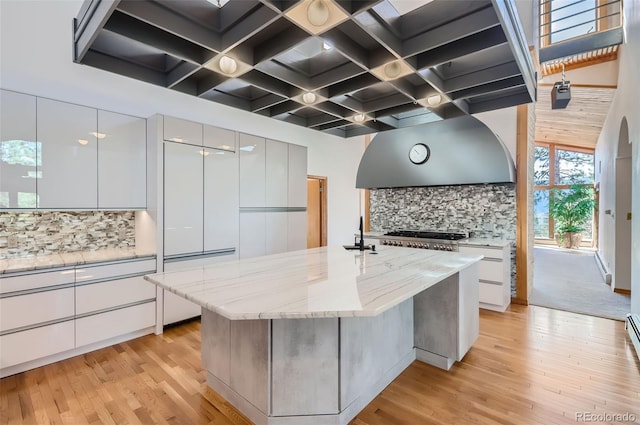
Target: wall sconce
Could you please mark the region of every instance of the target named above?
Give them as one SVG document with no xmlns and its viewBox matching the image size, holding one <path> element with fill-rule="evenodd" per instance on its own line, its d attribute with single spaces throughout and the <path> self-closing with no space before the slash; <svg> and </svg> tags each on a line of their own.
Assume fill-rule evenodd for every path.
<svg viewBox="0 0 640 425">
<path fill-rule="evenodd" d="M 324 0 L 312 0 L 307 9 L 307 19 L 313 26 L 320 27 L 324 25 L 328 22 L 330 16 L 329 7 L 325 4 Z"/>
<path fill-rule="evenodd" d="M 312 104 L 316 101 L 317 97 L 316 94 L 315 94 L 311 92 L 305 92 L 302 97 L 303 101 L 307 104 Z"/>
<path fill-rule="evenodd" d="M 236 71 L 238 67 L 237 62 L 233 59 L 227 56 L 222 56 L 219 61 L 219 64 L 220 70 L 226 74 L 230 75 L 236 72 Z"/>
</svg>

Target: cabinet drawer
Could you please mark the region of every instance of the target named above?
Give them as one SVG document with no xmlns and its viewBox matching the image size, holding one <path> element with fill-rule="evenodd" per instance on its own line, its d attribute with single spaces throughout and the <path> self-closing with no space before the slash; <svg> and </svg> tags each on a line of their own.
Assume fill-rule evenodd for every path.
<svg viewBox="0 0 640 425">
<path fill-rule="evenodd" d="M 499 249 L 495 248 L 483 247 L 479 247 L 459 246 L 459 252 L 464 254 L 479 255 L 483 255 L 487 259 L 493 259 L 506 260 L 506 253 L 505 249 L 501 248 Z"/>
<path fill-rule="evenodd" d="M 76 320 L 76 346 L 80 347 L 126 334 L 143 329 L 151 327 L 155 325 L 155 302 L 151 302 L 139 305 L 81 318 Z"/>
<path fill-rule="evenodd" d="M 64 322 L 0 336 L 0 369 L 62 352 L 74 348 L 74 320 Z"/>
<path fill-rule="evenodd" d="M 155 272 L 156 266 L 156 259 L 149 259 L 147 260 L 134 261 L 100 266 L 93 266 L 80 268 L 76 268 L 75 279 L 76 284 L 81 284 L 85 282 L 106 280 L 121 277 L 151 273 Z"/>
<path fill-rule="evenodd" d="M 10 293 L 11 292 L 27 290 L 74 283 L 74 270 L 72 269 L 53 272 L 50 272 L 27 274 L 19 276 L 9 277 L 4 277 L 0 278 L 0 294 Z"/>
<path fill-rule="evenodd" d="M 11 297 L 0 299 L 0 332 L 18 328 L 70 317 L 74 317 L 74 287 L 61 289 Z"/>
<path fill-rule="evenodd" d="M 492 281 L 499 282 L 503 282 L 505 273 L 504 269 L 505 263 L 501 261 L 497 261 L 488 259 L 484 259 L 479 262 L 479 279 Z"/>
<path fill-rule="evenodd" d="M 115 307 L 144 300 L 155 299 L 156 295 L 156 289 L 154 285 L 144 281 L 143 277 L 129 278 L 79 286 L 76 289 L 76 314 L 80 315 L 92 312 Z"/>
<path fill-rule="evenodd" d="M 479 301 L 485 303 L 498 305 L 502 305 L 505 301 L 503 285 L 499 284 L 495 284 L 482 282 L 479 282 Z"/>
</svg>

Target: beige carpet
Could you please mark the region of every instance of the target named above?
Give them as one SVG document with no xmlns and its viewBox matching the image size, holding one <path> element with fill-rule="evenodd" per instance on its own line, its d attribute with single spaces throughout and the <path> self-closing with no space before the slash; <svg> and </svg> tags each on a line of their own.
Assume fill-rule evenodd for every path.
<svg viewBox="0 0 640 425">
<path fill-rule="evenodd" d="M 534 287 L 530 297 L 530 304 L 562 310 L 590 315 L 624 321 L 630 307 L 630 296 L 612 292 L 611 287 L 605 283 L 596 263 L 595 253 L 591 250 L 568 250 L 546 247 L 534 247 Z"/>
</svg>

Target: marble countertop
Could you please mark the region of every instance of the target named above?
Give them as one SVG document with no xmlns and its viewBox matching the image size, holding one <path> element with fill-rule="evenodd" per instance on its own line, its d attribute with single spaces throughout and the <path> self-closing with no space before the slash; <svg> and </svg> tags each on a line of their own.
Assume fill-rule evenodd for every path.
<svg viewBox="0 0 640 425">
<path fill-rule="evenodd" d="M 376 255 L 368 251 L 348 251 L 338 246 L 331 246 L 212 264 L 187 270 L 146 275 L 145 279 L 178 295 L 232 320 L 263 319 L 375 316 L 423 291 L 461 270 L 481 260 L 483 256 L 408 248 L 381 246 Z"/>
<path fill-rule="evenodd" d="M 483 246 L 492 247 L 503 248 L 507 246 L 511 246 L 515 241 L 501 239 L 487 238 L 470 238 L 459 242 L 459 245 L 464 246 Z"/>
<path fill-rule="evenodd" d="M 137 250 L 134 248 L 112 248 L 89 251 L 82 251 L 66 253 L 6 259 L 0 259 L 0 274 L 31 271 L 53 268 L 64 267 L 71 267 L 77 265 L 96 263 L 144 257 L 154 257 L 155 253 Z"/>
</svg>

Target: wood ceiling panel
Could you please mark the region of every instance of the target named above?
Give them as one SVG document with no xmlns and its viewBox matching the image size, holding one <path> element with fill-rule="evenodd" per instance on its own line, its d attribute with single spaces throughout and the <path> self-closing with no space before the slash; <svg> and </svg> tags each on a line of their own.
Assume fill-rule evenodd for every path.
<svg viewBox="0 0 640 425">
<path fill-rule="evenodd" d="M 538 101 L 536 105 L 536 127 L 535 138 L 536 142 L 544 142 L 591 148 L 595 148 L 596 144 L 615 92 L 614 88 L 604 88 L 571 86 L 571 99 L 565 109 L 551 109 L 551 85 L 541 85 L 538 89 Z"/>
</svg>

